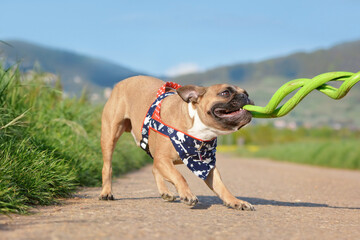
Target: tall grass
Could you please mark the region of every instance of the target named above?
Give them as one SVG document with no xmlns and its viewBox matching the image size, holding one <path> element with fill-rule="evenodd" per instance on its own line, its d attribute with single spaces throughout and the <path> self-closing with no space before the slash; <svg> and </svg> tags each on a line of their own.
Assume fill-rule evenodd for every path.
<svg viewBox="0 0 360 240">
<path fill-rule="evenodd" d="M 59 197 L 67 197 L 78 186 L 99 186 L 101 182 L 102 159 L 100 146 L 101 106 L 94 106 L 89 103 L 85 95 L 78 99 L 63 98 L 60 80 L 53 78 L 49 81 L 49 73 L 36 73 L 25 78 L 16 68 L 4 69 L 0 66 L 0 213 L 18 212 L 25 213 L 32 204 L 51 204 Z M 141 151 L 136 148 L 129 136 L 124 136 L 120 142 L 121 146 L 116 148 L 114 153 L 113 168 L 114 176 L 142 166 L 150 159 Z"/>
</svg>

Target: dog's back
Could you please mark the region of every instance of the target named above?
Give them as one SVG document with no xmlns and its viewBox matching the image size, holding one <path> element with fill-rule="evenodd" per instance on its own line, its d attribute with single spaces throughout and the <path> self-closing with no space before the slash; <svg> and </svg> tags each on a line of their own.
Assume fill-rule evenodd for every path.
<svg viewBox="0 0 360 240">
<path fill-rule="evenodd" d="M 145 103 L 153 101 L 156 97 L 156 91 L 165 83 L 157 78 L 146 76 L 135 76 L 124 80 L 115 85 L 110 97 L 105 105 L 102 116 L 102 121 L 103 129 L 107 127 L 106 121 L 110 124 L 113 123 L 124 124 L 126 128 L 122 131 L 130 132 L 131 131 L 137 141 L 141 138 L 140 127 L 141 129 L 141 123 L 131 121 L 131 119 L 138 119 L 144 117 L 149 107 L 148 105 L 142 105 L 137 103 Z"/>
</svg>

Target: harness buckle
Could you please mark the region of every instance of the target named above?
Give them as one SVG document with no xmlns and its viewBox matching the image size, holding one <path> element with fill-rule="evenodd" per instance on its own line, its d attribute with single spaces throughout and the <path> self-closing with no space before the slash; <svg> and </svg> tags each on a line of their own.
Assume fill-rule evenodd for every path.
<svg viewBox="0 0 360 240">
<path fill-rule="evenodd" d="M 140 140 L 140 146 L 147 154 L 151 156 L 151 154 L 149 148 L 148 142 L 146 138 L 142 138 L 144 139 Z"/>
</svg>

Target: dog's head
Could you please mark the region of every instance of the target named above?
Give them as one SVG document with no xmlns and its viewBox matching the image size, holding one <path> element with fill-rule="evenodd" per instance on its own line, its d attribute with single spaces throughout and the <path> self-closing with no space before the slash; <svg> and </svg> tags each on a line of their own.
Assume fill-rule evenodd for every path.
<svg viewBox="0 0 360 240">
<path fill-rule="evenodd" d="M 254 103 L 249 99 L 248 93 L 244 89 L 228 84 L 218 84 L 208 87 L 201 87 L 193 85 L 187 85 L 180 88 L 177 91 L 180 97 L 185 101 L 192 104 L 201 121 L 207 126 L 211 127 L 223 132 L 236 131 L 251 121 L 252 116 L 251 113 L 241 108 L 245 105 L 252 104 Z"/>
</svg>

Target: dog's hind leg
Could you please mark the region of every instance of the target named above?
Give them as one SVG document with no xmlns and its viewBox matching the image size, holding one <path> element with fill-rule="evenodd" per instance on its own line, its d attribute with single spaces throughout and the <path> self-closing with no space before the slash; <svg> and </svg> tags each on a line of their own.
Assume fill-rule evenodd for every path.
<svg viewBox="0 0 360 240">
<path fill-rule="evenodd" d="M 101 145 L 103 157 L 102 180 L 102 191 L 99 198 L 101 200 L 113 200 L 114 198 L 112 192 L 112 157 L 115 146 L 117 141 L 124 131 L 131 131 L 131 123 L 129 119 L 124 119 L 124 110 L 118 109 L 115 112 L 114 110 L 112 99 L 109 99 L 104 108 L 102 117 L 101 136 Z"/>
</svg>

